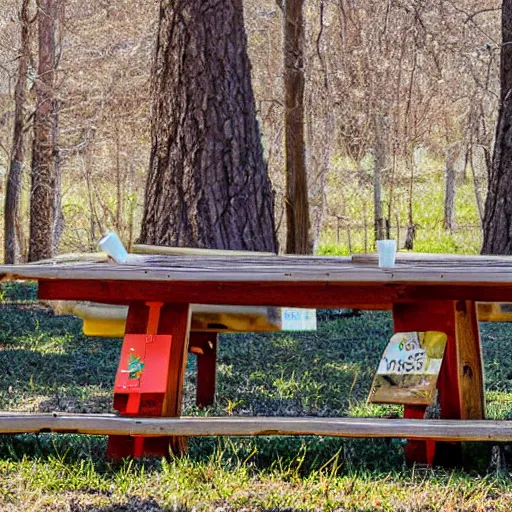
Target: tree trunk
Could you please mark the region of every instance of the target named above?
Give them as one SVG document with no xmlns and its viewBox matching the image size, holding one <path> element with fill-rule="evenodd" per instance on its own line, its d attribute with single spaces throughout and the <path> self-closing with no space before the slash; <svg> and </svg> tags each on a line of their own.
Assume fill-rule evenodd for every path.
<svg viewBox="0 0 512 512">
<path fill-rule="evenodd" d="M 55 141 L 57 130 L 57 104 L 54 93 L 56 57 L 55 33 L 58 14 L 59 0 L 40 0 L 38 4 L 38 47 L 39 51 L 38 74 L 35 84 L 36 90 L 36 108 L 34 118 L 34 136 L 32 156 L 32 179 L 31 186 L 29 262 L 52 257 L 54 250 L 55 209 L 59 202 L 57 188 L 60 181 L 56 175 L 58 171 L 57 152 Z"/>
<path fill-rule="evenodd" d="M 155 63 L 153 72 L 154 90 L 152 125 L 152 149 L 145 198 L 145 204 L 140 242 L 149 244 L 262 251 L 276 251 L 274 220 L 273 193 L 264 160 L 252 89 L 246 36 L 244 26 L 242 0 L 177 0 L 170 2 L 162 0 Z"/>
<path fill-rule="evenodd" d="M 416 232 L 416 224 L 414 223 L 413 210 L 413 196 L 415 172 L 415 166 L 414 147 L 409 150 L 407 161 L 409 162 L 410 170 L 409 190 L 408 205 L 408 221 L 406 237 L 404 245 L 404 249 L 413 251 Z M 397 240 L 399 237 L 399 227 L 397 222 Z M 399 243 L 397 242 L 397 246 L 399 247 Z"/>
<path fill-rule="evenodd" d="M 316 253 L 319 246 L 324 217 L 327 204 L 327 185 L 333 142 L 334 128 L 335 124 L 334 119 L 334 112 L 326 113 L 325 125 L 326 129 L 325 134 L 326 138 L 324 147 L 318 163 L 317 179 L 318 183 L 314 188 L 318 188 L 317 196 L 321 196 L 317 199 L 317 203 L 316 211 L 313 211 L 313 224 L 314 228 L 312 232 L 312 244 L 313 252 Z"/>
<path fill-rule="evenodd" d="M 459 144 L 452 144 L 446 149 L 445 166 L 445 176 L 444 199 L 444 211 L 443 224 L 445 229 L 451 232 L 454 226 L 455 212 L 455 182 L 456 180 L 455 165 L 459 152 Z"/>
<path fill-rule="evenodd" d="M 502 7 L 502 38 L 500 71 L 501 89 L 500 105 L 496 130 L 493 158 L 488 188 L 483 225 L 483 239 L 482 254 L 512 254 L 512 202 L 510 198 L 512 194 L 512 0 L 503 0 Z"/>
<path fill-rule="evenodd" d="M 305 154 L 304 123 L 304 89 L 305 85 L 304 68 L 304 35 L 303 0 L 284 0 L 284 77 L 285 99 L 285 141 L 286 163 L 286 212 L 287 232 L 286 253 L 305 254 L 311 253 L 312 249 L 309 239 L 309 213 L 308 190 Z"/>
<path fill-rule="evenodd" d="M 53 206 L 53 251 L 57 252 L 62 234 L 65 228 L 65 221 L 62 209 L 62 179 L 61 166 L 62 162 L 59 144 L 60 133 L 59 128 L 59 115 L 61 104 L 57 98 L 54 98 L 53 107 L 52 139 L 53 143 L 53 158 L 55 181 L 55 188 Z M 52 14 L 54 18 L 53 32 L 54 32 L 54 71 L 55 75 L 59 66 L 61 55 L 65 4 L 64 0 L 54 0 L 54 10 Z"/>
<path fill-rule="evenodd" d="M 381 176 L 386 164 L 386 145 L 383 130 L 384 130 L 382 117 L 380 115 L 375 121 L 374 131 L 375 131 L 374 153 L 375 151 L 373 184 L 374 192 L 374 230 L 375 240 L 380 240 L 386 238 L 385 221 L 383 214 L 382 197 L 382 189 Z"/>
<path fill-rule="evenodd" d="M 15 264 L 18 259 L 16 227 L 19 213 L 19 204 L 21 192 L 21 182 L 24 160 L 23 132 L 24 128 L 24 112 L 26 97 L 26 89 L 29 59 L 30 29 L 30 23 L 28 11 L 30 0 L 23 0 L 20 12 L 21 34 L 21 44 L 18 68 L 18 75 L 15 90 L 15 105 L 13 139 L 11 157 L 6 186 L 4 217 L 4 260 L 6 264 Z"/>
<path fill-rule="evenodd" d="M 58 102 L 55 103 L 54 117 L 54 121 L 52 125 L 53 131 L 52 135 L 53 145 L 53 161 L 55 180 L 55 188 L 53 204 L 53 231 L 52 238 L 53 252 L 57 252 L 62 234 L 65 228 L 65 221 L 62 209 L 62 187 L 61 160 L 60 149 L 58 144 L 59 136 L 59 115 L 60 106 Z"/>
<path fill-rule="evenodd" d="M 479 216 L 480 225 L 481 229 L 483 227 L 484 211 L 481 189 L 480 180 L 476 172 L 474 160 L 473 148 L 471 147 L 469 150 L 469 165 L 471 170 L 473 181 L 475 196 L 475 200 Z M 486 152 L 487 154 L 486 148 L 482 148 L 484 153 L 484 158 L 487 159 Z"/>
<path fill-rule="evenodd" d="M 336 110 L 334 106 L 335 102 L 332 93 L 332 88 L 329 77 L 329 69 L 326 55 L 324 39 L 325 23 L 325 2 L 321 0 L 318 5 L 319 30 L 316 39 L 316 53 L 322 72 L 322 79 L 320 83 L 319 77 L 314 81 L 309 92 L 308 104 L 306 109 L 308 117 L 306 147 L 309 148 L 307 164 L 308 171 L 309 215 L 312 226 L 310 240 L 314 253 L 318 252 L 323 223 L 327 207 L 327 185 L 332 154 L 335 143 L 334 139 L 336 132 Z M 311 176 L 311 161 L 316 163 L 315 175 Z M 312 60 L 309 65 L 313 66 Z"/>
</svg>

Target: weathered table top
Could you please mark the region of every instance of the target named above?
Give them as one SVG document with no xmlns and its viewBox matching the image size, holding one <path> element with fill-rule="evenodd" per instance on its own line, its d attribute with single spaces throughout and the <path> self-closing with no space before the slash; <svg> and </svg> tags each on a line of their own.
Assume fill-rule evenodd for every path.
<svg viewBox="0 0 512 512">
<path fill-rule="evenodd" d="M 40 281 L 40 297 L 48 299 L 99 300 L 121 303 L 131 300 L 169 300 L 196 303 L 225 304 L 282 305 L 313 307 L 338 307 L 354 305 L 383 305 L 401 301 L 431 299 L 493 301 L 512 301 L 512 258 L 500 256 L 476 256 L 410 254 L 398 254 L 396 266 L 388 269 L 378 268 L 376 255 L 344 257 L 283 256 L 207 256 L 133 255 L 127 264 L 116 264 L 106 261 L 50 261 L 31 265 L 0 266 L 0 278 L 31 279 Z"/>
<path fill-rule="evenodd" d="M 0 265 L 0 277 L 40 280 L 53 279 L 153 281 L 185 281 L 198 282 L 211 281 L 234 282 L 290 282 L 401 283 L 512 283 L 512 257 L 500 256 L 470 256 L 398 253 L 396 266 L 392 268 L 378 268 L 376 255 L 358 255 L 349 257 L 287 256 L 241 256 L 229 257 L 207 256 L 131 255 L 130 261 L 123 264 L 115 264 L 100 257 L 87 261 L 50 260 L 28 265 Z"/>
</svg>

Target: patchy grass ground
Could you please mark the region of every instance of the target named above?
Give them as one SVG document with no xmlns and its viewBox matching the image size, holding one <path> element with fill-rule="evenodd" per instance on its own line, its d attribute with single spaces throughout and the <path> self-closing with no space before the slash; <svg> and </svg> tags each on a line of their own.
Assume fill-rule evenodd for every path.
<svg viewBox="0 0 512 512">
<path fill-rule="evenodd" d="M 469 467 L 453 471 L 403 468 L 403 440 L 348 440 L 329 438 L 268 437 L 253 439 L 191 439 L 188 456 L 171 461 L 149 460 L 112 464 L 103 459 L 106 438 L 81 436 L 23 435 L 0 437 L 0 510 L 141 511 L 168 510 L 369 510 L 398 511 L 443 510 L 512 510 L 512 487 L 508 469 L 509 446 L 466 445 Z M 391 333 L 391 317 L 385 313 L 364 313 L 360 316 L 344 317 L 337 312 L 321 312 L 318 333 L 221 336 L 219 355 L 218 404 L 206 413 L 223 414 L 399 416 L 401 407 L 367 406 L 365 402 L 377 360 Z M 5 287 L 0 290 L 0 347 L 0 409 L 31 411 L 106 412 L 111 411 L 111 395 L 121 340 L 85 338 L 81 333 L 81 322 L 71 317 L 55 317 L 50 310 L 29 303 L 22 306 L 8 304 L 12 299 L 33 299 L 34 289 Z M 512 418 L 512 360 L 506 356 L 512 352 L 512 328 L 504 324 L 482 324 L 482 332 L 486 374 L 488 416 L 495 418 Z M 184 414 L 200 414 L 194 407 L 194 357 L 188 364 Z"/>
</svg>

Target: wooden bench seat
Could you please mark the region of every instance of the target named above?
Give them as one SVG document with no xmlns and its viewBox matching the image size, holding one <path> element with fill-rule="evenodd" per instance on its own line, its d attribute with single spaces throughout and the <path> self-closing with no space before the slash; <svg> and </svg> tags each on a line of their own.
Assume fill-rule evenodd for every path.
<svg viewBox="0 0 512 512">
<path fill-rule="evenodd" d="M 404 438 L 414 440 L 428 439 L 434 441 L 477 441 L 512 442 L 512 421 L 469 420 L 465 421 L 453 420 L 397 419 L 370 418 L 252 417 L 220 417 L 134 418 L 105 414 L 66 414 L 62 413 L 44 414 L 10 413 L 0 413 L 0 434 L 33 433 L 74 433 L 94 435 L 166 436 L 231 436 L 312 435 L 355 438 Z"/>
</svg>

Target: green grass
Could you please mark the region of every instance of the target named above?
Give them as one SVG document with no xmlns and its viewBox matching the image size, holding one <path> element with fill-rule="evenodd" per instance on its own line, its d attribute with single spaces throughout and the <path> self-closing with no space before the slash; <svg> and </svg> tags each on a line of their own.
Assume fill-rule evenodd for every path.
<svg viewBox="0 0 512 512">
<path fill-rule="evenodd" d="M 476 204 L 474 183 L 470 175 L 464 180 L 459 173 L 455 196 L 455 225 L 452 233 L 443 228 L 444 174 L 443 163 L 425 155 L 418 155 L 412 205 L 416 236 L 414 242 L 414 252 L 478 254 L 481 248 L 482 236 L 478 211 Z M 373 164 L 370 160 L 357 167 L 350 159 L 342 158 L 334 162 L 328 179 L 327 196 L 327 210 L 319 243 L 318 253 L 328 255 L 346 255 L 365 252 L 365 237 L 367 253 L 374 250 L 373 222 Z M 399 162 L 399 167 L 393 190 L 390 237 L 398 240 L 400 249 L 404 245 L 408 223 L 409 189 L 409 171 L 403 162 Z M 388 215 L 390 184 L 390 175 L 384 174 L 382 196 L 384 216 Z M 343 218 L 338 228 L 337 215 Z M 351 226 L 349 242 L 348 226 Z"/>
<path fill-rule="evenodd" d="M 491 455 L 488 445 L 466 445 L 465 450 L 471 463 L 463 470 L 451 471 L 403 468 L 403 440 L 274 437 L 246 438 L 191 438 L 187 456 L 179 459 L 111 463 L 104 459 L 106 440 L 103 436 L 47 435 L 0 436 L 0 510 L 71 510 L 75 511 L 158 510 L 404 510 L 510 510 L 512 506 L 512 484 L 509 478 L 510 446 L 494 447 Z M 400 406 L 367 406 L 366 399 L 375 366 L 392 330 L 389 313 L 370 312 L 355 316 L 343 316 L 341 311 L 320 312 L 317 333 L 241 335 L 224 335 L 220 341 L 217 405 L 203 413 L 194 407 L 194 357 L 190 358 L 186 376 L 184 414 L 215 414 L 400 416 Z M 110 412 L 111 394 L 121 340 L 86 338 L 81 333 L 81 322 L 71 317 L 55 317 L 48 309 L 32 306 L 0 306 L 0 409 L 28 411 Z M 512 352 L 512 328 L 505 324 L 481 324 L 486 375 L 488 417 L 512 419 L 512 360 L 502 355 Z M 20 290 L 1 288 L 2 293 L 11 300 L 20 297 Z M 22 289 L 24 300 L 33 296 L 33 289 Z"/>
</svg>

